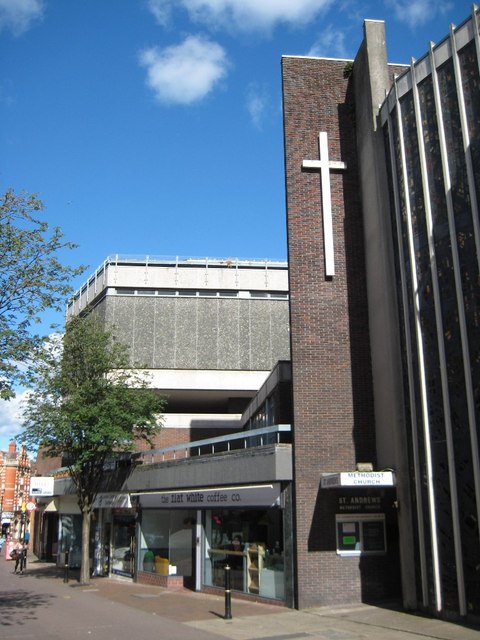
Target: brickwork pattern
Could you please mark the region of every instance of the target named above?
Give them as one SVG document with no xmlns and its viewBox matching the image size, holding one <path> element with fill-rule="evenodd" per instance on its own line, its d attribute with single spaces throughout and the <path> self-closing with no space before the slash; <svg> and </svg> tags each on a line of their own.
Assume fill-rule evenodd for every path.
<svg viewBox="0 0 480 640">
<path fill-rule="evenodd" d="M 320 489 L 321 473 L 354 470 L 356 462 L 375 461 L 374 420 L 364 261 L 363 234 L 356 154 L 353 98 L 349 81 L 343 77 L 345 62 L 308 58 L 283 58 L 284 120 L 290 291 L 292 371 L 293 377 L 297 590 L 297 604 L 301 608 L 322 604 L 361 601 L 364 574 L 359 571 L 359 558 L 341 558 L 336 555 L 335 530 L 335 506 L 328 491 Z M 331 278 L 325 277 L 320 177 L 319 173 L 302 171 L 303 159 L 319 159 L 318 136 L 319 131 L 327 131 L 330 160 L 346 162 L 347 172 L 330 172 L 335 260 L 335 275 Z"/>
<path fill-rule="evenodd" d="M 178 445 L 178 450 L 165 453 L 161 455 L 158 454 L 146 455 L 144 459 L 146 463 L 160 462 L 163 460 L 169 460 L 192 455 L 196 455 L 196 450 L 187 450 L 186 454 L 182 446 L 191 442 L 227 434 L 237 431 L 237 429 L 197 428 L 192 429 L 186 428 L 162 428 L 160 432 L 153 438 L 153 448 L 143 440 L 137 440 L 135 444 L 135 452 L 147 452 L 152 449 L 160 449 Z"/>
<path fill-rule="evenodd" d="M 181 576 L 165 576 L 155 573 L 138 570 L 137 573 L 137 582 L 141 584 L 159 586 L 165 588 L 178 590 L 184 588 L 184 578 Z"/>
</svg>

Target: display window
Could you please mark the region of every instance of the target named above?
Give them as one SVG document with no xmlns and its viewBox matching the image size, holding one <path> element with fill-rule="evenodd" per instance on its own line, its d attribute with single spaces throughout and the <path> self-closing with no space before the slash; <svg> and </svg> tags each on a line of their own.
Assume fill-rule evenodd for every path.
<svg viewBox="0 0 480 640">
<path fill-rule="evenodd" d="M 72 568 L 80 567 L 81 563 L 82 531 L 82 516 L 77 514 L 61 514 L 60 519 L 60 533 L 58 550 L 61 555 L 62 564 L 65 563 L 66 553 L 69 553 L 69 566 Z"/>
<path fill-rule="evenodd" d="M 282 509 L 270 509 L 228 510 L 213 510 L 205 512 L 204 585 L 221 587 L 225 587 L 225 568 L 227 564 L 230 568 L 231 586 L 233 590 L 275 599 L 284 599 L 284 557 Z"/>
<path fill-rule="evenodd" d="M 188 577 L 193 575 L 194 564 L 193 560 L 194 546 L 193 542 L 195 519 L 195 512 L 186 510 L 146 509 L 142 513 L 140 529 L 140 537 L 138 565 L 140 571 L 155 573 L 162 575 L 176 575 Z"/>
<path fill-rule="evenodd" d="M 349 515 L 336 515 L 337 554 L 342 555 L 353 555 L 382 554 L 386 553 L 387 548 L 386 541 L 385 518 L 385 514 L 353 514 Z"/>
</svg>

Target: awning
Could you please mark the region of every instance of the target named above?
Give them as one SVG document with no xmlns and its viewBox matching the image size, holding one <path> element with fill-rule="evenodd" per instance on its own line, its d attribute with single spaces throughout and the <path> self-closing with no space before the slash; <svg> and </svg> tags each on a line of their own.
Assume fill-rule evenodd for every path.
<svg viewBox="0 0 480 640">
<path fill-rule="evenodd" d="M 51 499 L 46 506 L 44 510 L 44 512 L 57 512 L 58 510 L 58 504 L 56 499 Z"/>
</svg>

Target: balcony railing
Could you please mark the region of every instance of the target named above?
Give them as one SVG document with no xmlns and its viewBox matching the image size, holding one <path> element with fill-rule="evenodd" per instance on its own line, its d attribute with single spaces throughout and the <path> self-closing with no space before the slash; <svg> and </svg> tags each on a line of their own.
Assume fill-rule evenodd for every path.
<svg viewBox="0 0 480 640">
<path fill-rule="evenodd" d="M 142 457 L 146 463 L 160 462 L 165 460 L 180 459 L 191 457 L 195 457 L 236 450 L 249 449 L 270 444 L 286 444 L 291 442 L 291 424 L 280 424 L 267 427 L 204 439 L 136 453 L 134 457 Z"/>
</svg>

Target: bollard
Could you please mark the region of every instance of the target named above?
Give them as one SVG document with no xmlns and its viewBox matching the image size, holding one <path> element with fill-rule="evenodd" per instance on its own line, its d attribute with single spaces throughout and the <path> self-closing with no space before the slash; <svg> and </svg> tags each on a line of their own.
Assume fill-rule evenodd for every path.
<svg viewBox="0 0 480 640">
<path fill-rule="evenodd" d="M 231 606 L 231 587 L 230 589 L 231 583 L 231 569 L 228 563 L 225 567 L 225 614 L 224 619 L 228 620 L 232 619 Z"/>
<path fill-rule="evenodd" d="M 69 553 L 67 552 L 65 552 L 65 556 L 64 573 L 64 578 L 63 582 L 66 583 L 70 582 L 69 581 Z"/>
</svg>

